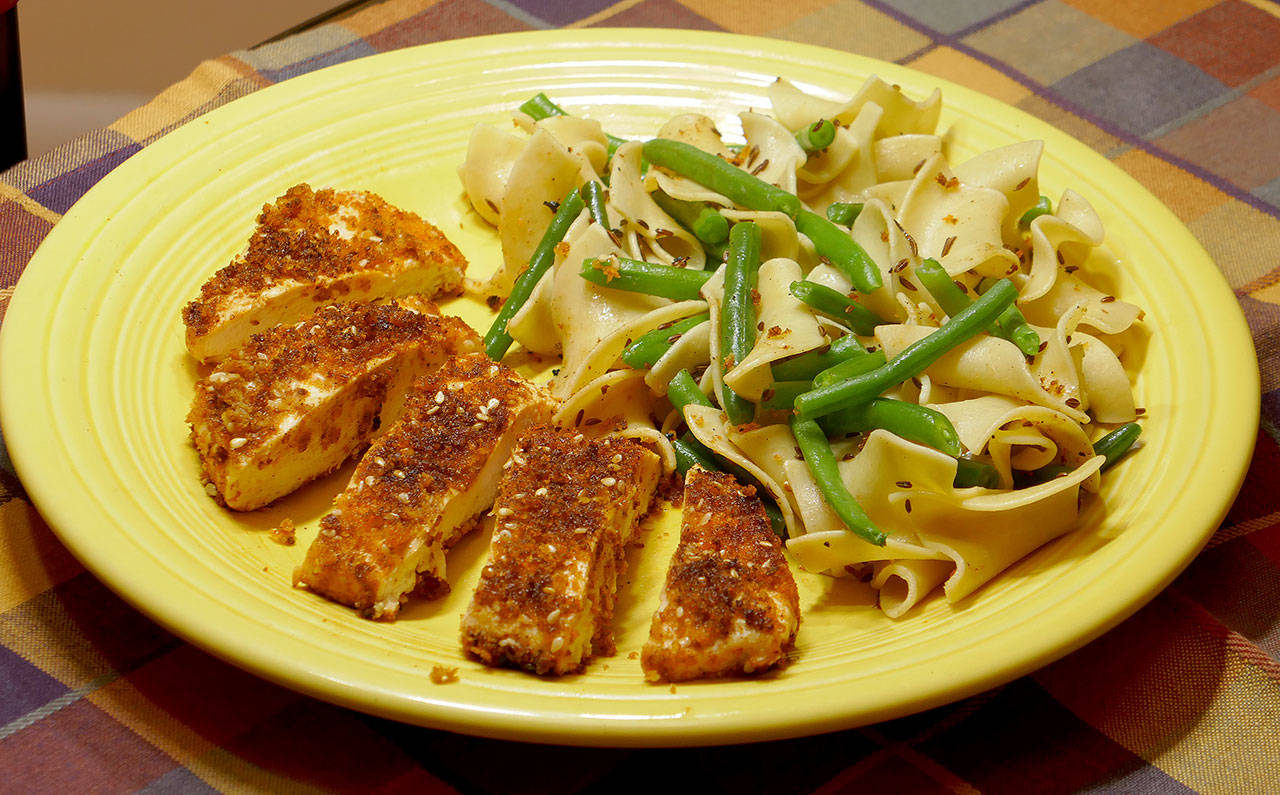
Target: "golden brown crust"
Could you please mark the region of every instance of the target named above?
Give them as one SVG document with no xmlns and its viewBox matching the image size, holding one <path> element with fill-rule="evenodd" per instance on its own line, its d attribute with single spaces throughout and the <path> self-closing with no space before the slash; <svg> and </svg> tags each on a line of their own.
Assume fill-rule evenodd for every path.
<svg viewBox="0 0 1280 795">
<path fill-rule="evenodd" d="M 206 479 L 232 507 L 247 509 L 227 498 L 227 470 L 254 467 L 261 471 L 277 463 L 276 455 L 331 448 L 341 439 L 354 440 L 357 447 L 372 434 L 398 362 L 416 356 L 437 363 L 455 353 L 479 349 L 480 337 L 460 319 L 425 313 L 435 308 L 427 302 L 408 302 L 422 311 L 395 304 L 354 303 L 325 307 L 298 324 L 274 328 L 253 338 L 196 385 L 193 406 L 187 418 Z M 356 414 L 328 416 L 335 408 L 320 397 L 343 392 L 342 405 Z M 331 462 L 334 467 L 356 450 L 355 446 Z M 282 443 L 289 451 L 272 449 Z"/>
<path fill-rule="evenodd" d="M 311 297 L 317 303 L 342 301 L 351 286 L 337 281 L 326 294 L 325 282 L 353 272 L 394 269 L 409 261 L 437 266 L 445 274 L 444 288 L 437 296 L 460 294 L 467 259 L 438 229 L 415 214 L 394 207 L 375 194 L 359 191 L 312 190 L 305 182 L 291 188 L 274 203 L 263 207 L 245 253 L 216 273 L 202 286 L 199 297 L 188 303 L 181 313 L 191 335 L 205 334 L 217 324 L 235 296 L 255 294 L 287 280 L 320 285 L 320 290 Z M 347 225 L 356 233 L 348 238 L 329 228 L 344 207 L 355 211 L 354 217 Z"/>
<path fill-rule="evenodd" d="M 625 565 L 624 545 L 633 537 L 638 520 L 647 511 L 659 478 L 658 456 L 643 446 L 620 436 L 591 441 L 573 430 L 545 427 L 531 430 L 514 453 L 494 507 L 494 535 L 489 556 L 463 625 L 463 647 L 470 655 L 492 665 L 510 664 L 540 673 L 562 674 L 579 669 L 591 654 L 612 654 L 611 624 L 617 577 Z"/>
<path fill-rule="evenodd" d="M 654 614 L 649 641 L 642 652 L 642 665 L 651 678 L 677 681 L 701 677 L 757 672 L 778 662 L 794 640 L 799 615 L 798 592 L 778 538 L 773 534 L 762 504 L 753 487 L 740 485 L 731 475 L 693 467 L 686 476 L 681 537 L 668 571 L 662 607 Z"/>
<path fill-rule="evenodd" d="M 398 303 L 376 304 L 361 302 L 323 307 L 300 324 L 278 327 L 252 337 L 248 343 L 196 384 L 193 414 L 228 438 L 245 438 L 247 447 L 278 430 L 282 417 L 304 412 L 308 392 L 297 384 L 319 378 L 335 383 L 346 383 L 368 372 L 369 364 L 427 339 L 451 340 L 475 337 L 474 331 L 455 318 L 428 314 L 401 307 Z M 366 388 L 373 390 L 385 387 L 384 378 L 371 378 Z"/>
<path fill-rule="evenodd" d="M 413 591 L 428 598 L 448 592 L 442 571 L 430 564 L 442 562 L 443 551 L 474 525 L 474 514 L 489 507 L 494 486 L 454 523 L 444 521 L 451 501 L 472 490 L 495 454 L 505 459 L 510 440 L 505 438 L 531 421 L 547 421 L 555 402 L 546 391 L 479 352 L 456 357 L 435 372 L 416 381 L 407 396 L 401 419 L 363 455 L 347 488 L 336 499 L 333 511 L 321 519 L 319 534 L 295 576 L 295 584 L 304 583 L 311 590 L 358 609 L 370 618 L 394 618 L 401 603 Z"/>
</svg>

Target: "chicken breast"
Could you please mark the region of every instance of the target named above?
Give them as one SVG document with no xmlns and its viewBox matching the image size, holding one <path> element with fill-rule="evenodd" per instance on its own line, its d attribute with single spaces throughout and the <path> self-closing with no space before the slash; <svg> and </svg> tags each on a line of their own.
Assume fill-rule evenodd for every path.
<svg viewBox="0 0 1280 795">
<path fill-rule="evenodd" d="M 368 618 L 393 620 L 412 592 L 431 597 L 446 594 L 445 551 L 476 524 L 475 518 L 492 504 L 505 462 L 516 439 L 532 425 L 547 422 L 556 404 L 549 392 L 478 352 L 455 358 L 435 372 L 416 381 L 408 393 L 401 418 L 364 454 L 345 490 L 336 499 L 333 510 L 321 519 L 319 532 L 294 575 L 294 584 L 355 608 Z"/>
<path fill-rule="evenodd" d="M 467 261 L 463 255 L 439 230 L 416 215 L 393 207 L 375 194 L 361 191 L 312 190 L 308 184 L 299 184 L 262 210 L 245 252 L 209 279 L 201 288 L 200 295 L 183 309 L 188 351 L 200 362 L 219 362 L 255 334 L 277 325 L 294 323 L 325 304 L 416 295 L 432 298 L 460 294 Z"/>
<path fill-rule="evenodd" d="M 613 654 L 612 617 L 618 579 L 625 566 L 624 546 L 635 537 L 639 520 L 647 513 L 662 472 L 658 455 L 638 443 L 621 437 L 591 440 L 572 430 L 543 427 L 530 432 L 513 454 L 493 510 L 495 524 L 488 559 L 460 628 L 465 652 L 489 665 L 512 665 L 543 674 L 563 674 L 579 670 L 591 656 Z"/>
<path fill-rule="evenodd" d="M 696 466 L 686 474 L 681 534 L 641 657 L 642 668 L 650 681 L 681 681 L 761 672 L 779 663 L 794 643 L 800 615 L 797 587 L 783 554 L 781 542 L 773 533 L 762 504 L 753 487 L 740 485 L 730 474 L 708 471 Z"/>
<path fill-rule="evenodd" d="M 394 419 L 409 383 L 457 354 L 481 349 L 481 338 L 460 319 L 439 316 L 431 303 L 406 299 L 403 305 L 360 302 L 324 307 L 299 324 L 277 327 L 257 335 L 198 383 L 188 420 L 208 493 L 236 511 L 257 509 L 334 470 L 368 443 L 379 423 L 386 425 Z"/>
</svg>

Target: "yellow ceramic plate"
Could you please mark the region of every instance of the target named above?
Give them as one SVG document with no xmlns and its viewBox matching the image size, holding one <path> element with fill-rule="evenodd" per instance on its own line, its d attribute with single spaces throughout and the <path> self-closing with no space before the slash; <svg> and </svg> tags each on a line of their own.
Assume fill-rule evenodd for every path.
<svg viewBox="0 0 1280 795">
<path fill-rule="evenodd" d="M 379 55 L 290 80 L 203 116 L 136 154 L 88 193 L 53 231 L 27 269 L 9 310 L 0 344 L 3 431 L 25 486 L 50 525 L 97 576 L 165 627 L 248 670 L 322 699 L 414 723 L 489 736 L 599 745 L 644 745 L 736 742 L 815 733 L 895 717 L 988 689 L 1059 657 L 1119 622 L 1164 587 L 1201 547 L 1237 493 L 1255 435 L 1259 390 L 1250 338 L 1233 298 L 1213 264 L 1174 216 L 1130 178 L 1085 146 L 1039 121 L 985 96 L 897 66 L 808 46 L 723 35 L 628 30 L 533 33 L 456 41 Z M 459 655 L 458 622 L 487 547 L 487 532 L 463 540 L 450 557 L 451 596 L 409 606 L 396 623 L 375 623 L 290 586 L 290 576 L 344 472 L 270 508 L 240 517 L 220 509 L 203 492 L 184 421 L 196 372 L 183 347 L 179 309 L 245 242 L 257 209 L 294 183 L 370 189 L 425 216 L 453 236 L 482 274 L 497 261 L 494 236 L 462 203 L 455 170 L 476 121 L 498 121 L 536 91 L 546 91 L 571 111 L 595 116 L 618 135 L 643 138 L 678 110 L 708 111 L 730 132 L 740 109 L 767 107 L 763 88 L 780 74 L 834 98 L 849 95 L 873 72 L 921 97 L 941 84 L 946 109 L 942 122 L 956 159 L 1027 137 L 1047 141 L 1041 182 L 1053 196 L 1068 186 L 1089 198 L 1107 224 L 1115 293 L 1146 308 L 1151 339 L 1136 389 L 1148 413 L 1144 448 L 1111 473 L 1090 526 L 1034 555 L 957 607 L 935 599 L 904 620 L 888 621 L 855 591 L 820 576 L 800 576 L 805 615 L 792 666 L 760 679 L 667 686 L 646 685 L 636 658 L 675 534 L 669 521 L 652 530 L 635 553 L 618 612 L 618 656 L 593 662 L 584 674 L 551 680 L 478 666 Z M 274 543 L 266 530 L 287 515 L 300 523 L 298 547 Z M 432 684 L 435 666 L 457 667 L 457 682 Z M 486 325 L 482 307 L 460 302 L 450 308 Z"/>
</svg>

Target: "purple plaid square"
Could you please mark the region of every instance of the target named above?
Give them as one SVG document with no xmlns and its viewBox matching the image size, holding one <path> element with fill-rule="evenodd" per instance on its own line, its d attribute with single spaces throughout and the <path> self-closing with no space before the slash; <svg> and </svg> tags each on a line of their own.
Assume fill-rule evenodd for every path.
<svg viewBox="0 0 1280 795">
<path fill-rule="evenodd" d="M 934 0 L 884 0 L 880 5 L 897 11 L 902 16 L 923 24 L 936 32 L 949 35 L 961 32 L 1021 5 L 1025 4 L 1025 0 L 949 0 L 945 3 Z"/>
<path fill-rule="evenodd" d="M 0 647 L 0 726 L 7 725 L 37 708 L 66 693 L 68 688 L 7 648 Z"/>
<path fill-rule="evenodd" d="M 1065 98 L 1132 133 L 1145 134 L 1186 114 L 1227 90 L 1223 84 L 1191 65 L 1165 51 L 1140 41 L 1056 82 L 1052 87 Z"/>
</svg>

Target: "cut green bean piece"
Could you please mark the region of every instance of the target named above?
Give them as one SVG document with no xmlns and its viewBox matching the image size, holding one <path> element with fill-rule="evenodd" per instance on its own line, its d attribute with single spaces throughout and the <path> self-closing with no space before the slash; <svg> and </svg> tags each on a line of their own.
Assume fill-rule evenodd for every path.
<svg viewBox="0 0 1280 795">
<path fill-rule="evenodd" d="M 807 152 L 818 152 L 830 146 L 835 141 L 836 129 L 834 123 L 826 119 L 821 119 L 809 125 L 794 133 L 795 141 Z"/>
<path fill-rule="evenodd" d="M 916 265 L 915 274 L 946 314 L 953 317 L 973 302 L 969 296 L 947 273 L 937 260 L 927 259 Z M 1029 326 L 1015 304 L 1006 309 L 987 331 L 1015 343 L 1024 355 L 1033 356 L 1039 351 L 1041 340 L 1037 332 Z"/>
<path fill-rule="evenodd" d="M 555 262 L 555 247 L 563 238 L 571 224 L 577 219 L 585 206 L 579 192 L 575 187 L 560 203 L 550 223 L 534 252 L 527 267 L 516 279 L 509 295 L 484 337 L 484 346 L 487 355 L 495 361 L 501 360 L 514 340 L 507 331 L 508 323 L 529 299 L 540 279 Z"/>
<path fill-rule="evenodd" d="M 694 270 L 620 257 L 586 258 L 580 269 L 580 275 L 586 280 L 598 285 L 626 291 L 643 293 L 678 300 L 694 300 L 699 298 L 701 287 L 712 277 L 712 272 Z"/>
<path fill-rule="evenodd" d="M 714 407 L 713 403 L 700 388 L 688 370 L 680 370 L 670 381 L 667 388 L 667 396 L 673 407 L 683 415 L 684 408 L 689 405 L 695 405 L 707 407 Z"/>
<path fill-rule="evenodd" d="M 1141 434 L 1141 426 L 1134 421 L 1121 426 L 1101 437 L 1092 446 L 1095 454 L 1104 456 L 1105 460 L 1101 468 L 1102 472 L 1112 466 L 1127 454 Z M 1073 472 L 1075 467 L 1062 464 L 1050 464 L 1021 476 L 1019 480 L 1031 484 L 1045 482 Z"/>
<path fill-rule="evenodd" d="M 652 367 L 678 341 L 681 336 L 710 319 L 709 313 L 702 313 L 659 328 L 642 335 L 626 348 L 621 357 L 624 363 L 635 369 Z"/>
<path fill-rule="evenodd" d="M 791 430 L 802 455 L 818 487 L 828 504 L 849 530 L 870 543 L 883 547 L 887 537 L 870 519 L 857 501 L 845 486 L 840 476 L 838 465 L 827 438 L 817 423 L 811 420 L 805 420 L 793 415 L 790 420 Z"/>
<path fill-rule="evenodd" d="M 835 340 L 827 349 L 810 351 L 779 362 L 771 366 L 772 375 L 776 381 L 790 381 L 811 380 L 819 373 L 832 367 L 841 362 L 867 352 L 858 338 L 851 334 Z"/>
<path fill-rule="evenodd" d="M 812 388 L 812 381 L 806 380 L 798 381 L 776 381 L 765 392 L 759 405 L 762 409 L 771 410 L 790 411 L 793 407 L 795 397 Z"/>
<path fill-rule="evenodd" d="M 519 106 L 519 110 L 525 113 L 536 121 L 545 119 L 554 116 L 566 116 L 570 114 L 541 92 Z M 618 147 L 627 141 L 626 140 L 606 133 L 607 147 L 608 156 L 611 157 Z"/>
<path fill-rule="evenodd" d="M 953 483 L 956 488 L 964 488 L 978 486 L 990 489 L 997 489 L 1000 484 L 999 472 L 991 464 L 981 461 L 963 458 L 957 458 L 957 468 Z"/>
<path fill-rule="evenodd" d="M 868 336 L 874 333 L 875 327 L 885 322 L 861 304 L 831 287 L 807 280 L 799 280 L 791 283 L 790 291 L 796 298 L 817 311 L 835 320 L 861 336 Z"/>
<path fill-rule="evenodd" d="M 755 301 L 762 237 L 760 227 L 755 222 L 743 222 L 734 225 L 730 233 L 730 246 L 724 274 L 724 295 L 720 310 L 720 344 L 722 373 L 727 376 L 733 368 L 750 354 L 756 339 L 756 322 Z M 723 407 L 731 424 L 740 425 L 752 421 L 755 410 L 754 404 L 736 393 L 728 384 L 723 383 Z"/>
<path fill-rule="evenodd" d="M 1130 422 L 1115 429 L 1097 440 L 1093 445 L 1095 454 L 1103 455 L 1106 459 L 1102 467 L 1103 471 L 1112 466 L 1128 453 L 1141 434 L 1141 426 L 1135 422 Z"/>
<path fill-rule="evenodd" d="M 861 212 L 864 206 L 864 203 L 854 203 L 834 202 L 827 207 L 826 212 L 827 218 L 834 223 L 848 227 L 852 225 Z"/>
<path fill-rule="evenodd" d="M 1029 475 L 1023 475 L 1019 477 L 1015 469 L 1015 486 L 1031 485 L 1046 482 L 1070 474 L 1076 468 L 1063 464 L 1050 464 L 1030 472 Z"/>
<path fill-rule="evenodd" d="M 886 358 L 882 351 L 869 352 L 862 348 L 861 353 L 857 353 L 815 375 L 812 382 L 815 387 L 821 387 L 841 382 L 854 377 L 873 371 L 886 364 Z"/>
<path fill-rule="evenodd" d="M 855 288 L 864 293 L 870 293 L 882 286 L 882 279 L 879 268 L 867 253 L 851 236 L 849 231 L 834 224 L 826 218 L 806 210 L 801 210 L 794 217 L 797 231 L 807 236 L 812 242 L 818 254 L 828 260 L 849 279 Z"/>
<path fill-rule="evenodd" d="M 1050 200 L 1047 196 L 1041 195 L 1037 203 L 1027 210 L 1019 219 L 1019 225 L 1023 227 L 1029 226 L 1033 220 L 1039 216 L 1052 213 L 1052 205 Z"/>
<path fill-rule="evenodd" d="M 984 295 L 933 332 L 908 346 L 885 365 L 873 371 L 839 383 L 815 388 L 796 399 L 795 408 L 801 418 L 811 419 L 829 414 L 840 409 L 867 403 L 889 388 L 921 373 L 949 351 L 977 335 L 989 326 L 1017 298 L 1017 288 L 1008 279 L 1001 279 Z"/>
<path fill-rule="evenodd" d="M 694 234 L 702 244 L 713 246 L 726 242 L 729 234 L 729 222 L 714 205 L 706 202 L 688 201 L 672 198 L 659 189 L 650 195 L 661 209 Z"/>
<path fill-rule="evenodd" d="M 1007 339 L 1014 343 L 1025 356 L 1035 356 L 1040 350 L 1042 341 L 1038 333 L 1026 321 L 1016 306 L 1012 306 L 999 317 L 996 323 L 997 335 Z"/>
<path fill-rule="evenodd" d="M 607 190 L 601 182 L 593 180 L 584 184 L 581 190 L 584 202 L 593 219 L 605 229 L 610 229 L 609 220 L 605 204 Z"/>
<path fill-rule="evenodd" d="M 686 434 L 672 441 L 672 445 L 676 456 L 676 469 L 684 476 L 695 464 L 709 471 L 720 471 L 710 450 L 690 434 Z"/>
<path fill-rule="evenodd" d="M 825 416 L 818 423 L 828 435 L 833 436 L 883 429 L 905 440 L 921 444 L 952 456 L 959 456 L 963 449 L 958 434 L 949 419 L 935 409 L 913 403 L 885 398 L 876 398 L 866 405 L 847 408 Z"/>
<path fill-rule="evenodd" d="M 564 110 L 543 93 L 540 92 L 519 106 L 519 110 L 525 113 L 536 120 L 540 120 L 554 116 L 569 115 Z"/>
<path fill-rule="evenodd" d="M 971 304 L 972 299 L 951 277 L 936 259 L 925 259 L 916 266 L 914 273 L 921 283 L 948 316 L 954 316 Z"/>
<path fill-rule="evenodd" d="M 779 211 L 793 217 L 801 211 L 801 202 L 797 196 L 757 178 L 740 168 L 717 156 L 686 143 L 667 139 L 652 139 L 644 144 L 643 155 L 652 164 L 663 167 L 688 178 L 723 195 L 737 204 L 749 209 Z"/>
</svg>

